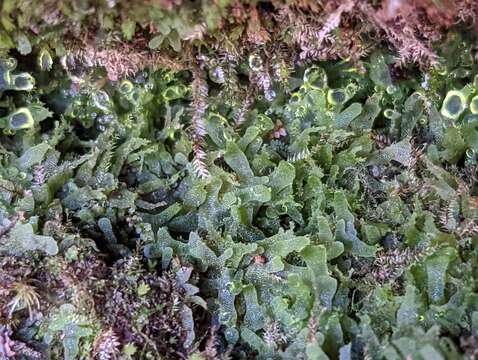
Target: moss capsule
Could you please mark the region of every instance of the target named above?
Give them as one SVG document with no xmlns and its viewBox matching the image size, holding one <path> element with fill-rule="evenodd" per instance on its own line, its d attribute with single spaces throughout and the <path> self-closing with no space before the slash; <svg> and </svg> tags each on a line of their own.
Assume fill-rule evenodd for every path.
<svg viewBox="0 0 478 360">
<path fill-rule="evenodd" d="M 0 91 L 8 89 L 10 86 L 11 80 L 11 76 L 10 71 L 7 70 L 0 67 Z"/>
<path fill-rule="evenodd" d="M 182 98 L 185 94 L 187 90 L 185 86 L 179 85 L 174 85 L 176 86 L 171 86 L 167 88 L 163 91 L 163 97 L 168 101 L 174 100 Z"/>
<path fill-rule="evenodd" d="M 8 126 L 10 129 L 17 130 L 23 129 L 30 128 L 34 125 L 34 120 L 30 111 L 28 108 L 19 108 L 14 112 L 9 115 L 8 116 Z"/>
<path fill-rule="evenodd" d="M 11 71 L 15 69 L 17 65 L 17 60 L 14 58 L 6 58 L 4 59 L 0 59 L 0 68 L 6 71 Z"/>
<path fill-rule="evenodd" d="M 53 63 L 53 60 L 51 55 L 49 51 L 45 48 L 43 49 L 42 49 L 38 55 L 37 60 L 38 67 L 39 67 L 41 71 L 50 71 L 52 67 Z"/>
<path fill-rule="evenodd" d="M 391 119 L 395 118 L 398 114 L 395 110 L 391 109 L 385 109 L 383 113 L 384 115 L 387 119 Z"/>
<path fill-rule="evenodd" d="M 303 78 L 304 82 L 308 84 L 311 87 L 317 89 L 322 89 L 326 87 L 327 87 L 327 75 L 325 71 L 321 68 L 316 66 L 312 66 L 305 71 Z"/>
<path fill-rule="evenodd" d="M 26 73 L 18 73 L 20 74 L 16 74 L 12 75 L 11 84 L 11 88 L 15 90 L 21 90 L 28 91 L 32 90 L 35 84 L 35 80 L 34 79 L 30 74 Z"/>
<path fill-rule="evenodd" d="M 348 99 L 348 97 L 346 93 L 343 89 L 332 89 L 328 91 L 327 96 L 327 100 L 330 104 L 335 105 L 343 105 Z"/>
<path fill-rule="evenodd" d="M 134 86 L 131 81 L 125 80 L 124 81 L 123 80 L 119 86 L 119 90 L 121 93 L 126 95 L 127 94 L 131 93 L 134 87 Z"/>
<path fill-rule="evenodd" d="M 444 116 L 451 119 L 457 119 L 465 109 L 467 105 L 465 96 L 462 92 L 453 90 L 448 92 L 443 102 L 441 113 Z"/>
<path fill-rule="evenodd" d="M 262 69 L 263 63 L 262 59 L 257 55 L 253 54 L 254 55 L 250 55 L 248 60 L 249 66 L 253 71 L 259 71 Z"/>
<path fill-rule="evenodd" d="M 478 114 L 478 95 L 472 98 L 470 102 L 470 110 L 472 114 Z"/>
</svg>

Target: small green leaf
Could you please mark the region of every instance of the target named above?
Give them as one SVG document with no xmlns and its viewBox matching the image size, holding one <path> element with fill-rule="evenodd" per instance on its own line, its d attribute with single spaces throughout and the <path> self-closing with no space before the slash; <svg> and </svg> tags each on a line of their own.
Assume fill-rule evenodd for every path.
<svg viewBox="0 0 478 360">
<path fill-rule="evenodd" d="M 148 47 L 153 50 L 158 49 L 162 44 L 165 38 L 165 35 L 157 35 L 150 40 L 148 44 Z"/>
<path fill-rule="evenodd" d="M 397 312 L 397 326 L 402 327 L 416 324 L 419 319 L 419 309 L 417 295 L 417 290 L 414 286 L 410 285 L 406 287 L 406 292 L 404 297 L 401 301 L 401 305 Z"/>
<path fill-rule="evenodd" d="M 56 255 L 58 252 L 58 247 L 56 242 L 52 237 L 48 236 L 35 235 L 31 224 L 29 223 L 21 224 L 23 223 L 17 223 L 11 231 L 9 235 L 10 239 L 7 244 L 3 245 L 0 244 L 0 250 L 4 250 L 14 255 L 21 255 L 28 251 L 42 251 L 49 255 Z"/>
<path fill-rule="evenodd" d="M 226 151 L 224 155 L 224 159 L 229 166 L 236 172 L 242 182 L 246 183 L 250 181 L 254 176 L 254 175 L 249 165 L 249 162 L 247 158 L 237 145 L 237 144 L 230 142 L 227 145 Z"/>
<path fill-rule="evenodd" d="M 33 166 L 42 162 L 44 158 L 46 153 L 50 147 L 46 142 L 43 142 L 30 148 L 24 152 L 17 162 L 18 167 L 22 170 L 26 170 Z"/>
<path fill-rule="evenodd" d="M 17 49 L 21 55 L 25 55 L 23 56 L 30 54 L 32 50 L 32 47 L 28 38 L 28 37 L 23 34 L 20 34 L 17 38 Z"/>
<path fill-rule="evenodd" d="M 130 357 L 134 355 L 137 351 L 137 349 L 135 345 L 131 343 L 126 343 L 128 344 L 125 344 L 122 350 L 123 354 Z"/>
<path fill-rule="evenodd" d="M 181 40 L 177 32 L 175 31 L 174 31 L 169 34 L 168 39 L 169 44 L 174 51 L 179 52 L 181 51 Z"/>
<path fill-rule="evenodd" d="M 139 296 L 143 296 L 147 294 L 151 289 L 149 285 L 143 282 L 141 283 L 140 283 L 137 289 L 137 293 Z"/>
<path fill-rule="evenodd" d="M 354 119 L 350 124 L 354 130 L 368 130 L 372 129 L 375 120 L 381 111 L 380 103 L 382 95 L 378 93 L 374 94 L 367 99 L 362 109 L 361 114 Z"/>
<path fill-rule="evenodd" d="M 444 248 L 441 248 L 426 260 L 427 284 L 427 289 L 429 298 L 432 303 L 439 304 L 445 302 L 445 295 L 446 275 L 449 264 L 455 257 L 455 249 L 448 247 Z"/>
<path fill-rule="evenodd" d="M 384 55 L 378 52 L 372 54 L 370 61 L 371 62 L 370 67 L 370 77 L 373 82 L 377 85 L 383 88 L 388 88 L 386 87 L 392 86 L 392 82 L 388 66 L 385 60 Z"/>
<path fill-rule="evenodd" d="M 0 49 L 4 50 L 8 50 L 11 49 L 15 47 L 15 45 L 13 41 L 9 35 L 4 31 L 0 31 Z"/>
<path fill-rule="evenodd" d="M 131 41 L 135 33 L 136 23 L 136 22 L 130 19 L 126 19 L 128 20 L 123 21 L 121 25 L 121 28 L 123 36 L 127 41 Z"/>
<path fill-rule="evenodd" d="M 352 103 L 350 105 L 337 115 L 336 120 L 336 127 L 342 129 L 347 128 L 350 123 L 361 114 L 362 110 L 362 105 L 359 103 Z"/>
<path fill-rule="evenodd" d="M 30 112 L 35 123 L 38 123 L 46 119 L 51 117 L 53 114 L 51 111 L 44 107 L 40 105 L 30 105 L 29 104 L 28 109 Z"/>
</svg>

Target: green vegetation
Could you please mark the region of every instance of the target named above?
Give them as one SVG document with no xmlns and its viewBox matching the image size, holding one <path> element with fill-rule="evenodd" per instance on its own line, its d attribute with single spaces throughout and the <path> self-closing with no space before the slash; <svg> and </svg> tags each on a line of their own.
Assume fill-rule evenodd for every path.
<svg viewBox="0 0 478 360">
<path fill-rule="evenodd" d="M 308 2 L 117 2 L 113 1 L 3 1 L 0 22 L 0 359 L 342 359 L 467 359 L 478 355 L 478 72 L 473 35 L 464 30 L 473 23 L 472 2 L 461 1 L 446 11 L 447 2 L 402 3 L 396 17 L 386 18 L 393 1 Z M 435 16 L 440 19 L 435 30 L 428 29 Z M 419 20 L 411 15 L 412 10 L 423 15 Z"/>
</svg>

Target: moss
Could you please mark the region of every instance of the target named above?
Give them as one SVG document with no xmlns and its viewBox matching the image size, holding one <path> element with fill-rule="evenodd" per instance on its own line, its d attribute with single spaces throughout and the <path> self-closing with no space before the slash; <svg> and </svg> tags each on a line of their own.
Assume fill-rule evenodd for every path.
<svg viewBox="0 0 478 360">
<path fill-rule="evenodd" d="M 8 357 L 84 359 L 217 359 L 236 358 L 281 359 L 374 358 L 459 359 L 476 352 L 477 313 L 474 280 L 476 276 L 478 134 L 475 106 L 477 69 L 473 55 L 473 36 L 461 30 L 476 20 L 465 15 L 465 0 L 444 8 L 421 0 L 398 8 L 392 15 L 387 2 L 257 3 L 241 2 L 104 2 L 46 1 L 33 8 L 29 0 L 2 3 L 0 76 L 0 295 L 0 355 Z"/>
</svg>

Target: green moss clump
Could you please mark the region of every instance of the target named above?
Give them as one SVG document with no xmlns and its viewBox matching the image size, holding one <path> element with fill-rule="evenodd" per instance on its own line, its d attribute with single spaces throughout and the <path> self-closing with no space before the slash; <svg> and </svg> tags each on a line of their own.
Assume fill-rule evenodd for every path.
<svg viewBox="0 0 478 360">
<path fill-rule="evenodd" d="M 104 359 L 245 359 L 360 359 L 461 359 L 476 353 L 478 315 L 476 286 L 478 225 L 476 86 L 478 70 L 471 52 L 470 35 L 452 32 L 432 49 L 410 37 L 408 48 L 392 18 L 385 22 L 386 11 L 372 12 L 379 5 L 365 1 L 334 3 L 311 25 L 336 24 L 336 35 L 304 29 L 291 38 L 273 29 L 278 23 L 278 3 L 239 3 L 135 4 L 130 16 L 120 17 L 125 3 L 61 2 L 64 6 L 45 20 L 35 11 L 26 17 L 28 1 L 8 2 L 3 4 L 0 40 L 9 51 L 0 57 L 0 296 L 0 354 L 27 358 Z M 356 30 L 356 17 L 364 15 L 375 31 L 385 25 L 401 56 L 362 33 L 360 42 L 344 43 L 346 35 Z M 282 5 L 280 13 L 298 21 L 303 4 Z M 90 30 L 101 28 L 95 35 L 106 40 L 91 53 Z M 36 38 L 20 34 L 26 22 L 38 30 Z M 418 2 L 412 6 L 428 21 L 430 16 Z M 370 41 L 370 55 L 354 57 Z M 79 52 L 77 33 L 85 35 L 84 49 Z M 420 66 L 402 62 L 415 56 Z M 152 36 L 143 33 L 148 20 Z M 312 32 L 319 42 L 307 41 Z M 450 22 L 456 14 L 443 13 Z"/>
</svg>

